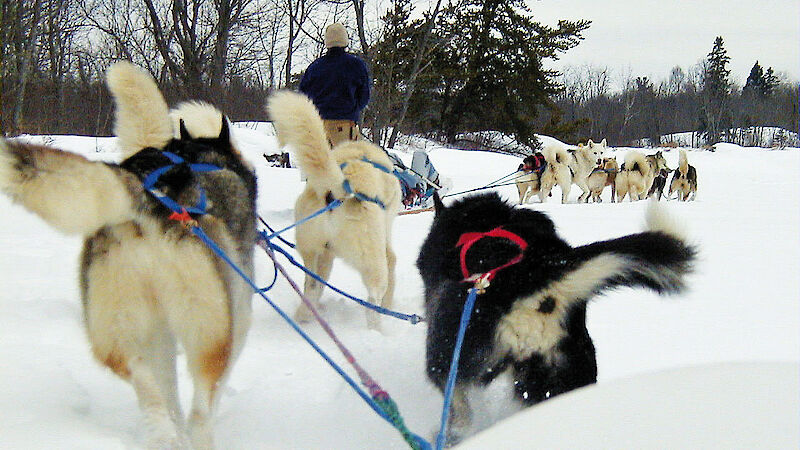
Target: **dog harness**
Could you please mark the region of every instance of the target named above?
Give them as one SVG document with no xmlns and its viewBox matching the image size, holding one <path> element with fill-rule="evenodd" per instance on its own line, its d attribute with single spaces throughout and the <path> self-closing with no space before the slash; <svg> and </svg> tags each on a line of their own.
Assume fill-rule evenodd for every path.
<svg viewBox="0 0 800 450">
<path fill-rule="evenodd" d="M 345 179 L 343 183 L 343 188 L 347 194 L 361 201 L 368 201 L 377 204 L 382 209 L 386 209 L 385 204 L 377 197 L 370 197 L 362 193 L 353 190 L 350 184 L 349 180 Z M 377 169 L 391 175 L 396 175 L 392 170 L 380 164 L 370 160 L 364 156 L 358 160 L 364 162 L 365 162 L 371 165 Z M 340 164 L 340 168 L 343 169 L 350 163 L 346 162 Z"/>
<path fill-rule="evenodd" d="M 523 259 L 523 255 L 529 244 L 520 236 L 501 227 L 497 227 L 490 231 L 486 232 L 474 232 L 462 233 L 455 247 L 461 247 L 460 256 L 460 265 L 464 282 L 484 282 L 488 287 L 488 283 L 493 279 L 497 272 L 505 268 L 518 263 Z M 480 240 L 487 237 L 504 238 L 511 241 L 518 246 L 520 250 L 519 254 L 507 262 L 499 266 L 484 273 L 471 274 L 466 265 L 466 254 L 470 247 Z"/>
<path fill-rule="evenodd" d="M 189 223 L 193 220 L 190 214 L 201 215 L 206 214 L 206 206 L 207 202 L 206 197 L 205 190 L 200 187 L 200 198 L 195 206 L 187 208 L 179 204 L 170 198 L 155 186 L 161 176 L 174 167 L 183 164 L 187 164 L 185 160 L 176 154 L 166 151 L 160 153 L 173 163 L 161 167 L 150 173 L 143 181 L 143 187 L 172 212 L 169 218 L 185 224 Z M 222 169 L 215 165 L 199 163 L 200 164 L 188 164 L 188 167 L 194 172 L 208 172 L 220 170 Z"/>
</svg>

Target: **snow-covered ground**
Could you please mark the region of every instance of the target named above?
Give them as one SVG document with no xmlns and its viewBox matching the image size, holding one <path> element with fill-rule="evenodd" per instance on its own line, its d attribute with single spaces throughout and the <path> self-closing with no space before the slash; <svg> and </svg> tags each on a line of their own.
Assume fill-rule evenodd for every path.
<svg viewBox="0 0 800 450">
<path fill-rule="evenodd" d="M 640 290 L 623 289 L 600 298 L 589 307 L 588 326 L 597 348 L 599 384 L 553 399 L 492 426 L 497 420 L 516 412 L 507 391 L 494 385 L 483 397 L 476 418 L 484 432 L 463 445 L 467 448 L 752 448 L 755 441 L 765 448 L 797 448 L 800 441 L 798 366 L 800 355 L 800 149 L 774 151 L 719 144 L 716 152 L 689 150 L 688 157 L 699 173 L 699 195 L 694 203 L 666 202 L 668 209 L 684 223 L 700 250 L 700 260 L 686 295 L 664 299 Z M 142 423 L 133 389 L 92 360 L 84 335 L 76 269 L 82 239 L 58 234 L 37 218 L 0 195 L 0 406 L 0 449 L 142 449 Z M 223 393 L 215 423 L 216 443 L 220 449 L 401 449 L 407 447 L 397 432 L 383 421 L 259 298 L 254 296 L 254 319 L 248 342 Z M 361 307 L 328 290 L 323 296 L 326 317 L 365 369 L 392 395 L 411 430 L 430 439 L 438 426 L 442 399 L 423 374 L 425 324 L 413 325 L 386 317 L 384 335 L 367 329 Z M 610 204 L 607 190 L 602 204 L 532 204 L 552 217 L 560 233 L 574 245 L 640 231 L 647 202 Z M 261 126 L 236 127 L 233 131 L 241 149 L 259 169 L 259 212 L 275 228 L 291 224 L 294 199 L 302 187 L 297 170 L 267 167 L 261 153 L 276 153 L 276 142 Z M 432 219 L 431 212 L 398 217 L 394 230 L 394 247 L 398 256 L 395 308 L 401 312 L 422 314 L 422 284 L 414 262 Z M 427 144 L 431 160 L 442 176 L 452 181 L 451 193 L 480 187 L 515 170 L 520 158 L 490 153 L 444 149 Z M 27 137 L 95 158 L 113 161 L 117 156 L 113 138 Z M 366 294 L 356 272 L 337 262 L 331 277 L 333 284 L 362 298 Z M 282 280 L 268 295 L 280 306 L 291 313 L 300 301 Z M 344 362 L 318 325 L 306 329 L 338 362 Z M 273 271 L 266 255 L 258 255 L 258 281 L 267 284 Z M 187 406 L 191 396 L 188 374 L 180 367 L 181 397 Z M 504 186 L 498 192 L 516 203 L 516 187 Z M 678 151 L 665 152 L 671 168 L 677 165 Z M 620 161 L 627 149 L 616 150 Z M 580 189 L 572 188 L 573 203 Z M 289 270 L 299 280 L 300 270 Z"/>
</svg>

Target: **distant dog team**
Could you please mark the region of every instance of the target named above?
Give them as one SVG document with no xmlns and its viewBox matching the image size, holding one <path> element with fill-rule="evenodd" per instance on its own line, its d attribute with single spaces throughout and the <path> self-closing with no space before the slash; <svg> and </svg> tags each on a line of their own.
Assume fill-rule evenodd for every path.
<svg viewBox="0 0 800 450">
<path fill-rule="evenodd" d="M 590 139 L 586 145 L 580 145 L 575 149 L 569 149 L 558 143 L 552 143 L 543 147 L 542 151 L 526 157 L 520 165 L 514 179 L 519 193 L 519 204 L 526 204 L 536 194 L 542 203 L 551 195 L 553 187 L 560 186 L 562 195 L 562 204 L 567 202 L 571 184 L 577 184 L 583 191 L 577 199 L 577 203 L 602 201 L 602 193 L 606 187 L 611 186 L 611 202 L 621 201 L 627 197 L 632 201 L 653 197 L 659 200 L 663 197 L 670 170 L 662 151 L 646 155 L 637 150 L 631 150 L 627 153 L 623 164 L 619 166 L 615 158 L 607 156 L 606 140 L 597 145 Z M 677 198 L 683 201 L 695 199 L 697 190 L 697 172 L 694 166 L 689 165 L 685 150 L 680 148 L 679 167 L 674 170 L 667 197 L 672 199 L 672 193 L 677 192 Z"/>
</svg>

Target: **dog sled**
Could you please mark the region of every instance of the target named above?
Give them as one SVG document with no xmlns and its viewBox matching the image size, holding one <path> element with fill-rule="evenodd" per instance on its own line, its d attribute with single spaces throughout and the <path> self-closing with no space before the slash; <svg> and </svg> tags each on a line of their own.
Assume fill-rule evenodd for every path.
<svg viewBox="0 0 800 450">
<path fill-rule="evenodd" d="M 402 194 L 402 202 L 406 211 L 410 212 L 418 210 L 425 210 L 432 206 L 432 196 L 435 191 L 441 189 L 439 175 L 426 153 L 422 151 L 415 151 L 412 158 L 411 167 L 406 166 L 398 156 L 392 153 L 388 153 L 394 164 L 395 168 L 394 172 L 400 183 Z"/>
</svg>

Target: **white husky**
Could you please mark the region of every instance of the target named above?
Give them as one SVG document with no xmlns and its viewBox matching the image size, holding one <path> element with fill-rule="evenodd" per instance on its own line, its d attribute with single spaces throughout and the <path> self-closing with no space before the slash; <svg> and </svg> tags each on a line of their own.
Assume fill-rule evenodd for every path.
<svg viewBox="0 0 800 450">
<path fill-rule="evenodd" d="M 337 198 L 345 202 L 339 207 L 298 226 L 296 234 L 297 248 L 306 266 L 327 281 L 335 257 L 339 257 L 358 270 L 367 289 L 370 302 L 387 308 L 391 307 L 393 297 L 396 259 L 391 246 L 392 223 L 400 207 L 401 197 L 400 185 L 395 177 L 380 168 L 391 170 L 392 162 L 381 149 L 366 141 L 342 141 L 331 149 L 325 134 L 322 121 L 314 104 L 304 95 L 286 91 L 271 95 L 267 107 L 281 144 L 289 144 L 295 153 L 294 159 L 308 177 L 307 185 L 296 201 L 295 216 L 298 220 L 307 217 Z M 306 276 L 304 290 L 308 299 L 315 303 L 319 300 L 324 286 L 310 276 Z M 295 316 L 299 321 L 310 320 L 309 309 L 302 303 Z M 370 311 L 367 315 L 368 326 L 375 329 L 380 328 L 377 313 Z M 350 187 L 351 194 L 344 189 L 345 181 Z"/>
</svg>

